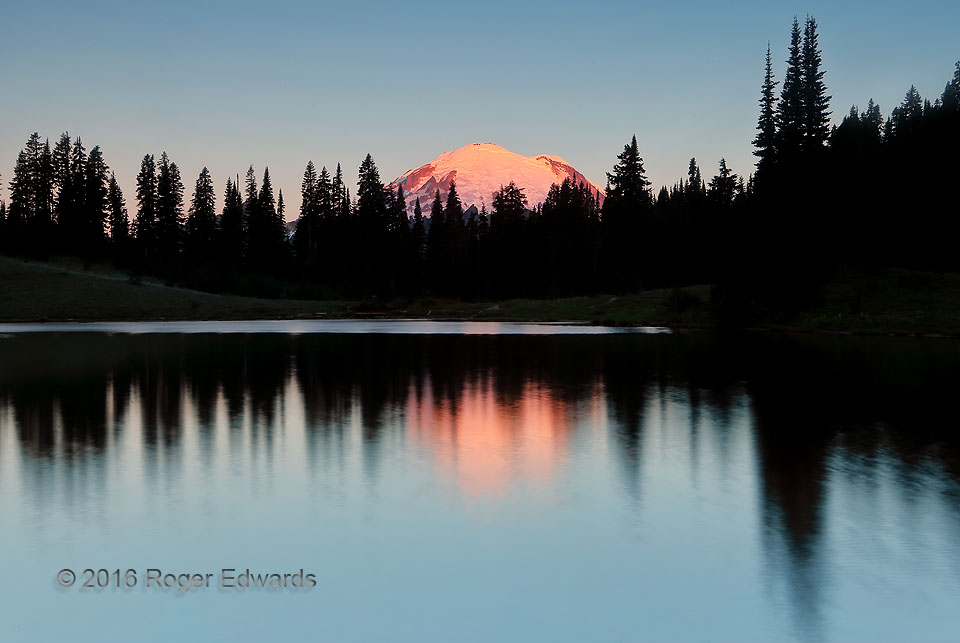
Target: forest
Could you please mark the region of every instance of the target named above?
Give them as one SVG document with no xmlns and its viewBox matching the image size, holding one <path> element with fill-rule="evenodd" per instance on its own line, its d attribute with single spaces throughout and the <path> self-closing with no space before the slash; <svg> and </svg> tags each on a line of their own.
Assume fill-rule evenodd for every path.
<svg viewBox="0 0 960 643">
<path fill-rule="evenodd" d="M 455 188 L 409 210 L 403 194 L 385 185 L 370 153 L 363 159 L 353 196 L 338 163 L 334 172 L 307 162 L 301 186 L 302 203 L 294 232 L 288 232 L 283 192 L 275 192 L 268 168 L 227 179 L 219 209 L 216 189 L 206 167 L 196 178 L 188 204 L 179 166 L 165 154 L 144 156 L 137 175 L 135 195 L 124 195 L 99 146 L 87 150 L 80 138 L 64 133 L 53 143 L 34 132 L 18 155 L 9 185 L 9 201 L 0 202 L 0 253 L 41 262 L 60 255 L 114 263 L 136 277 L 147 274 L 190 289 L 274 297 L 336 299 L 449 297 L 467 300 L 494 300 L 518 297 L 549 298 L 711 284 L 715 308 L 733 318 L 742 317 L 758 302 L 777 309 L 799 309 L 817 300 L 823 283 L 840 270 L 856 270 L 865 275 L 884 267 L 950 272 L 960 270 L 960 255 L 953 249 L 960 231 L 960 61 L 939 98 L 925 100 L 912 85 L 887 118 L 871 98 L 862 109 L 854 104 L 839 124 L 833 125 L 816 19 L 793 20 L 785 70 L 778 80 L 768 45 L 760 88 L 753 172 L 737 176 L 721 157 L 714 171 L 690 159 L 687 175 L 655 191 L 649 182 L 635 135 L 625 146 L 608 174 L 605 200 L 583 184 L 554 184 L 544 203 L 528 203 L 522 188 L 509 181 L 489 199 L 490 208 L 466 213 Z"/>
</svg>

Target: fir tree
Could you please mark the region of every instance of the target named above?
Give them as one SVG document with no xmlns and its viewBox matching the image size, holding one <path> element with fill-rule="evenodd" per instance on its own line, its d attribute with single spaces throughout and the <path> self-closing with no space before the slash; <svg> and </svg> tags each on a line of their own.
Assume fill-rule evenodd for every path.
<svg viewBox="0 0 960 643">
<path fill-rule="evenodd" d="M 777 123 L 778 139 L 776 147 L 780 154 L 794 157 L 801 149 L 804 130 L 804 98 L 806 94 L 804 86 L 804 65 L 801 32 L 798 20 L 795 16 L 792 26 L 789 53 L 780 99 L 777 105 Z"/>
<path fill-rule="evenodd" d="M 458 230 L 463 227 L 463 206 L 456 189 L 455 181 L 451 180 L 448 192 L 445 211 L 445 221 L 451 230 Z"/>
<path fill-rule="evenodd" d="M 108 169 L 99 146 L 94 146 L 87 159 L 84 177 L 84 207 L 82 219 L 81 250 L 80 255 L 91 256 L 99 252 L 104 241 L 104 228 L 109 207 L 109 179 L 107 173 Z"/>
<path fill-rule="evenodd" d="M 80 137 L 76 137 L 70 159 L 71 203 L 69 209 L 70 216 L 64 227 L 63 231 L 68 243 L 74 243 L 83 236 L 84 224 L 84 218 L 86 209 L 85 198 L 87 193 L 85 183 L 87 159 L 86 152 Z"/>
<path fill-rule="evenodd" d="M 316 266 L 317 258 L 317 248 L 319 240 L 320 216 L 320 196 L 318 186 L 318 178 L 313 161 L 308 161 L 304 173 L 301 185 L 301 206 L 294 238 L 297 262 L 303 268 L 311 270 Z"/>
<path fill-rule="evenodd" d="M 601 219 L 603 256 L 606 263 L 605 271 L 609 286 L 617 290 L 636 288 L 640 283 L 648 281 L 647 268 L 656 264 L 655 253 L 660 250 L 655 244 L 652 228 L 651 196 L 648 188 L 650 184 L 646 177 L 635 135 L 617 158 L 618 162 L 607 176 L 608 188 Z M 496 228 L 491 221 L 491 234 Z"/>
<path fill-rule="evenodd" d="M 413 219 L 413 224 L 411 232 L 412 241 L 412 245 L 416 254 L 421 257 L 425 254 L 426 248 L 426 232 L 423 219 L 421 206 L 419 197 L 417 197 L 414 208 Z"/>
<path fill-rule="evenodd" d="M 150 261 L 155 257 L 156 249 L 156 224 L 157 186 L 156 167 L 153 155 L 148 154 L 142 159 L 140 172 L 137 177 L 137 193 L 138 209 L 135 224 L 135 230 L 138 242 L 146 258 Z"/>
<path fill-rule="evenodd" d="M 431 208 L 430 224 L 427 233 L 426 268 L 428 285 L 435 290 L 442 289 L 445 285 L 445 266 L 447 238 L 447 233 L 443 203 L 439 189 L 437 189 Z"/>
<path fill-rule="evenodd" d="M 30 160 L 26 150 L 20 150 L 13 171 L 13 177 L 9 183 L 10 197 L 10 207 L 8 215 L 8 225 L 7 232 L 9 236 L 9 242 L 11 246 L 22 242 L 21 236 L 28 221 L 32 219 L 34 208 L 34 199 L 31 175 Z"/>
<path fill-rule="evenodd" d="M 410 227 L 402 186 L 398 186 L 397 191 L 393 197 L 388 224 L 388 228 L 391 235 L 400 242 L 404 241 L 409 235 Z"/>
<path fill-rule="evenodd" d="M 358 238 L 361 250 L 356 257 L 358 261 L 355 272 L 362 294 L 368 294 L 383 289 L 386 283 L 388 255 L 388 242 L 386 200 L 386 193 L 384 185 L 380 179 L 379 172 L 370 154 L 367 154 L 358 170 L 357 199 L 355 214 Z"/>
<path fill-rule="evenodd" d="M 871 138 L 878 144 L 883 131 L 884 120 L 879 106 L 874 102 L 873 98 L 869 98 L 867 109 L 860 115 L 860 121 L 869 133 Z"/>
<path fill-rule="evenodd" d="M 775 147 L 777 134 L 776 125 L 776 101 L 775 90 L 778 83 L 774 79 L 772 67 L 771 50 L 768 42 L 766 55 L 765 74 L 759 101 L 760 105 L 760 114 L 757 127 L 758 133 L 752 144 L 757 148 L 753 153 L 760 158 L 757 163 L 758 169 L 769 165 L 775 159 Z"/>
<path fill-rule="evenodd" d="M 57 222 L 60 226 L 69 225 L 74 199 L 72 185 L 71 162 L 71 140 L 68 132 L 63 132 L 57 142 L 52 153 L 53 179 L 54 187 L 56 192 L 54 209 Z"/>
<path fill-rule="evenodd" d="M 814 151 L 822 149 L 828 138 L 830 130 L 829 123 L 830 112 L 829 107 L 830 96 L 826 94 L 826 87 L 824 81 L 824 72 L 821 68 L 822 62 L 822 55 L 818 44 L 817 23 L 813 17 L 808 17 L 805 24 L 802 51 L 802 72 L 801 83 L 803 116 L 802 121 L 803 146 L 805 151 Z"/>
<path fill-rule="evenodd" d="M 108 189 L 108 198 L 109 220 L 110 236 L 111 240 L 116 247 L 122 247 L 126 244 L 129 233 L 129 229 L 128 214 L 125 200 L 120 187 L 116 179 L 115 173 L 111 173 Z"/>
<path fill-rule="evenodd" d="M 384 186 L 380 179 L 378 170 L 370 154 L 367 154 L 359 169 L 359 175 L 357 195 L 357 216 L 362 226 L 370 233 L 375 233 L 383 229 L 385 222 L 385 199 Z"/>
<path fill-rule="evenodd" d="M 636 136 L 634 135 L 629 144 L 625 145 L 624 150 L 618 157 L 618 163 L 607 176 L 609 187 L 607 191 L 607 198 L 628 209 L 635 209 L 650 204 L 650 195 L 648 189 L 650 183 L 647 179 L 643 164 L 643 160 L 639 154 Z"/>
<path fill-rule="evenodd" d="M 687 192 L 688 196 L 705 194 L 705 187 L 700 170 L 698 166 L 695 158 L 691 158 L 688 165 L 687 188 Z"/>
<path fill-rule="evenodd" d="M 277 207 L 276 205 L 277 218 L 281 231 L 282 238 L 286 240 L 286 223 L 285 216 L 286 206 L 283 197 L 282 187 L 278 190 Z"/>
<path fill-rule="evenodd" d="M 177 165 L 169 160 L 167 153 L 163 152 L 158 166 L 157 177 L 156 237 L 158 256 L 162 264 L 169 266 L 175 262 L 179 254 L 181 239 L 181 232 L 184 221 L 183 206 L 183 197 L 184 189 Z"/>
<path fill-rule="evenodd" d="M 244 246 L 245 228 L 243 199 L 239 189 L 239 180 L 235 182 L 228 178 L 225 190 L 223 207 L 219 223 L 220 252 L 223 264 L 230 269 L 237 270 L 244 263 Z"/>
<path fill-rule="evenodd" d="M 733 202 L 735 197 L 738 193 L 738 177 L 727 166 L 724 158 L 721 158 L 719 164 L 719 171 L 717 175 L 713 177 L 709 184 L 709 190 L 708 194 L 711 200 L 719 206 L 723 208 L 729 207 Z"/>
<path fill-rule="evenodd" d="M 955 69 L 953 78 L 946 85 L 941 98 L 941 103 L 944 109 L 950 112 L 955 112 L 960 111 L 960 60 L 955 63 Z"/>
<path fill-rule="evenodd" d="M 197 263 L 211 261 L 214 248 L 214 240 L 216 232 L 216 216 L 215 195 L 213 182 L 208 169 L 204 166 L 197 178 L 187 220 L 187 241 L 192 260 Z"/>
<path fill-rule="evenodd" d="M 41 143 L 39 134 L 35 132 L 29 138 L 23 150 L 19 153 L 10 185 L 10 196 L 11 200 L 7 227 L 8 243 L 19 251 L 29 255 L 42 256 L 46 254 L 51 234 L 53 175 L 52 160 L 48 144 Z"/>
<path fill-rule="evenodd" d="M 919 121 L 923 114 L 923 100 L 919 92 L 915 86 L 911 85 L 900 105 L 893 112 L 892 119 L 894 122 L 894 130 L 895 134 L 903 133 Z"/>
</svg>

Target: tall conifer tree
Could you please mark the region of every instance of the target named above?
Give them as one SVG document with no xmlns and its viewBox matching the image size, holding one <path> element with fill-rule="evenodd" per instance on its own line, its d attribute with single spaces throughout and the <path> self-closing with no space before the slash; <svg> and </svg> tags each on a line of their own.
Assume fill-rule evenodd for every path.
<svg viewBox="0 0 960 643">
<path fill-rule="evenodd" d="M 110 237 L 115 247 L 124 247 L 127 241 L 129 233 L 129 229 L 128 214 L 124 197 L 120 187 L 116 179 L 115 173 L 111 173 L 108 189 L 109 223 L 110 231 Z"/>
<path fill-rule="evenodd" d="M 776 146 L 781 156 L 795 157 L 801 148 L 804 130 L 804 74 L 802 36 L 798 20 L 795 16 L 792 26 L 789 52 L 780 99 L 777 106 L 778 141 Z"/>
<path fill-rule="evenodd" d="M 154 259 L 156 251 L 156 217 L 157 195 L 157 183 L 155 159 L 153 155 L 148 154 L 142 159 L 140 171 L 137 177 L 137 193 L 138 209 L 135 224 L 135 229 L 138 242 L 145 257 L 150 261 Z"/>
<path fill-rule="evenodd" d="M 759 157 L 757 165 L 758 169 L 764 168 L 774 161 L 775 155 L 775 148 L 777 132 L 776 127 L 776 99 L 775 90 L 778 83 L 774 79 L 772 67 L 771 50 L 768 42 L 766 57 L 764 80 L 759 101 L 760 105 L 760 114 L 757 127 L 758 133 L 753 143 L 756 148 L 754 154 Z"/>
<path fill-rule="evenodd" d="M 830 114 L 829 103 L 831 97 L 827 94 L 824 79 L 825 72 L 821 69 L 822 61 L 822 54 L 819 46 L 816 19 L 808 15 L 805 24 L 802 51 L 802 105 L 803 113 L 802 124 L 804 147 L 806 151 L 822 150 L 830 134 L 829 118 Z"/>
</svg>

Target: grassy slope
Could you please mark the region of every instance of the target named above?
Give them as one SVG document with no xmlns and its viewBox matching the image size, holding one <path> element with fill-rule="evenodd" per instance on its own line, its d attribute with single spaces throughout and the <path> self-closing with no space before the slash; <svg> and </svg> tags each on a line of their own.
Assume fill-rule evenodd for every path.
<svg viewBox="0 0 960 643">
<path fill-rule="evenodd" d="M 804 313 L 797 318 L 789 321 L 789 327 L 797 330 L 852 331 L 863 333 L 915 333 L 960 335 L 960 274 L 923 272 L 889 269 L 867 276 L 856 274 L 843 275 L 827 285 L 822 306 Z"/>
<path fill-rule="evenodd" d="M 658 291 L 618 298 L 608 296 L 554 300 L 512 300 L 498 303 L 470 302 L 437 299 L 356 302 L 265 299 L 226 295 L 216 295 L 170 287 L 148 280 L 138 284 L 130 283 L 125 275 L 105 266 L 85 266 L 73 260 L 60 260 L 54 263 L 28 262 L 0 256 L 0 321 L 53 321 L 255 319 L 313 317 L 387 316 L 530 321 L 592 321 L 602 323 L 661 325 L 685 323 L 683 317 L 671 313 L 665 303 L 668 292 Z"/>
<path fill-rule="evenodd" d="M 335 302 L 308 302 L 258 299 L 234 296 L 220 296 L 167 287 L 153 283 L 131 284 L 123 275 L 111 274 L 109 270 L 84 272 L 81 268 L 66 264 L 55 265 L 35 262 L 28 263 L 0 256 L 0 321 L 64 321 L 191 319 L 245 319 L 291 317 L 319 313 L 336 314 L 345 309 L 344 304 Z"/>
<path fill-rule="evenodd" d="M 709 306 L 709 286 L 690 287 L 680 292 L 661 290 L 618 297 L 603 296 L 566 298 L 554 300 L 510 300 L 497 303 L 426 299 L 416 301 L 362 302 L 281 300 L 206 294 L 152 283 L 130 284 L 125 275 L 105 266 L 85 267 L 69 260 L 46 264 L 0 257 L 0 321 L 64 321 L 190 319 L 267 319 L 272 318 L 381 316 L 524 321 L 584 321 L 596 323 L 684 327 L 707 327 L 716 325 Z M 934 333 L 960 335 L 960 275 L 886 271 L 867 278 L 847 276 L 828 284 L 823 305 L 792 319 L 761 322 L 760 326 L 808 331 L 843 331 L 877 333 Z"/>
</svg>

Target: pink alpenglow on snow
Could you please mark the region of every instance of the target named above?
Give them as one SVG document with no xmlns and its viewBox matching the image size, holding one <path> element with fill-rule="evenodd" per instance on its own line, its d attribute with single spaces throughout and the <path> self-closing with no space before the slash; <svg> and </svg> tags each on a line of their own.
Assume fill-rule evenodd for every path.
<svg viewBox="0 0 960 643">
<path fill-rule="evenodd" d="M 493 194 L 511 181 L 524 190 L 530 208 L 543 202 L 552 184 L 560 184 L 566 177 L 577 183 L 584 182 L 592 193 L 599 192 L 601 202 L 604 197 L 604 190 L 585 177 L 562 158 L 552 155 L 522 156 L 493 143 L 474 143 L 440 155 L 429 163 L 407 172 L 392 182 L 391 187 L 395 192 L 398 185 L 402 185 L 408 208 L 412 210 L 415 200 L 419 197 L 424 214 L 428 216 L 430 206 L 438 189 L 445 204 L 451 181 L 455 181 L 464 209 L 474 205 L 479 210 L 484 203 L 490 209 Z"/>
</svg>

